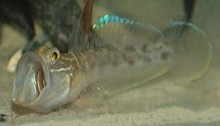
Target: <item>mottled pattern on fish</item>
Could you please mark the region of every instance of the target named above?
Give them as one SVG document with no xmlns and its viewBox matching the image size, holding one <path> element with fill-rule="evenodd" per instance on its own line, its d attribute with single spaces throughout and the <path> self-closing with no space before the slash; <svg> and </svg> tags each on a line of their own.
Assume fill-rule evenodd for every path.
<svg viewBox="0 0 220 126">
<path fill-rule="evenodd" d="M 158 45 L 155 45 L 155 50 L 149 49 L 147 46 L 149 45 L 143 45 L 142 49 L 137 50 L 131 46 L 127 46 L 123 50 L 118 50 L 110 47 L 108 48 L 102 48 L 90 50 L 88 50 L 76 53 L 61 54 L 61 58 L 60 59 L 63 63 L 64 64 L 68 64 L 68 65 L 72 64 L 74 68 L 89 69 L 102 68 L 107 66 L 116 67 L 120 66 L 121 64 L 125 64 L 131 66 L 136 64 L 137 63 L 145 63 L 151 65 L 167 64 L 172 62 L 172 57 L 173 53 L 172 49 L 165 45 L 161 43 L 158 43 Z"/>
<path fill-rule="evenodd" d="M 86 50 L 81 52 L 75 53 L 61 54 L 59 61 L 55 64 L 51 66 L 50 72 L 56 74 L 63 74 L 62 80 L 69 80 L 70 88 L 70 92 L 68 97 L 66 101 L 71 101 L 77 98 L 80 94 L 79 92 L 85 92 L 88 90 L 82 90 L 89 88 L 94 91 L 93 95 L 98 99 L 103 95 L 107 96 L 111 96 L 135 86 L 135 83 L 146 79 L 147 80 L 152 77 L 161 72 L 163 68 L 169 69 L 172 63 L 173 59 L 173 50 L 163 45 L 154 48 L 156 49 L 151 52 L 146 49 L 140 50 L 136 50 L 130 46 L 122 51 L 116 49 L 110 48 L 102 48 L 90 50 Z M 53 81 L 55 82 L 59 80 L 57 76 Z M 113 80 L 117 80 L 116 82 L 112 82 Z M 157 52 L 153 51 L 157 50 Z M 96 91 L 99 90 L 99 92 Z"/>
<path fill-rule="evenodd" d="M 32 6 L 32 7 L 36 14 L 36 18 L 38 19 L 39 23 L 48 39 L 52 42 L 54 46 L 59 48 L 61 52 L 66 52 L 68 51 L 68 47 L 69 41 L 73 41 L 76 30 L 72 30 L 75 29 L 79 24 L 80 21 L 81 23 L 80 15 L 82 11 L 76 0 L 29 0 Z"/>
</svg>

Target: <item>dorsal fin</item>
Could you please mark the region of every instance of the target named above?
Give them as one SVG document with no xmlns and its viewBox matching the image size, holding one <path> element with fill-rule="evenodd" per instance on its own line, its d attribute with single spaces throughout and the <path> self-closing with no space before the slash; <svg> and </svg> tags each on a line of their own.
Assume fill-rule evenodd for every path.
<svg viewBox="0 0 220 126">
<path fill-rule="evenodd" d="M 75 33 L 70 36 L 68 42 L 69 40 L 69 47 L 68 51 L 70 52 L 74 52 L 78 50 L 79 47 L 78 46 L 80 45 L 80 41 L 79 41 L 81 37 L 79 36 L 82 31 L 83 33 L 83 25 L 82 27 L 83 23 L 82 20 L 82 16 L 87 0 L 85 0 L 84 4 L 82 8 L 82 11 L 81 12 L 77 23 L 77 27 L 76 28 L 72 28 L 72 33 Z"/>
<path fill-rule="evenodd" d="M 85 0 L 83 3 L 82 7 L 82 11 L 79 17 L 78 24 L 77 22 L 77 27 L 72 28 L 72 35 L 69 40 L 69 52 L 79 52 L 87 49 L 94 48 L 100 45 L 100 41 L 96 35 L 92 30 L 91 33 L 85 33 L 89 31 L 86 31 L 84 31 L 83 27 L 85 27 L 85 24 L 87 28 L 86 29 L 88 30 L 88 26 L 91 22 L 89 21 L 87 22 L 84 20 L 86 19 L 84 13 L 85 9 L 88 13 L 88 9 L 84 7 L 88 7 L 88 3 L 90 7 L 91 6 L 94 6 L 91 4 L 93 4 L 91 0 Z M 90 11 L 90 14 L 86 16 L 92 16 Z M 82 19 L 83 17 L 85 18 L 83 21 Z M 89 22 L 89 24 L 88 23 Z"/>
<path fill-rule="evenodd" d="M 69 49 L 70 52 L 75 52 L 93 48 L 107 46 L 111 45 L 115 48 L 120 49 L 127 45 L 132 46 L 141 46 L 153 36 L 157 36 L 157 38 L 162 36 L 162 33 L 160 29 L 150 24 L 144 23 L 131 19 L 114 15 L 105 15 L 99 18 L 92 28 L 93 32 L 92 31 L 90 35 L 88 35 L 83 31 L 82 20 L 81 20 L 83 12 L 82 11 L 77 27 L 72 29 L 74 30 L 75 35 L 71 39 Z M 84 11 L 85 6 L 87 2 L 87 0 L 85 2 L 82 10 Z"/>
<path fill-rule="evenodd" d="M 97 21 L 93 26 L 94 30 L 101 39 L 104 45 L 105 46 L 109 46 L 109 45 L 117 49 L 122 49 L 126 46 L 132 46 L 136 48 L 141 48 L 142 46 L 150 41 L 156 41 L 152 39 L 157 39 L 162 37 L 162 33 L 160 29 L 153 25 L 146 23 L 141 22 L 128 18 L 122 17 L 115 15 L 105 15 L 101 17 L 97 20 Z"/>
</svg>

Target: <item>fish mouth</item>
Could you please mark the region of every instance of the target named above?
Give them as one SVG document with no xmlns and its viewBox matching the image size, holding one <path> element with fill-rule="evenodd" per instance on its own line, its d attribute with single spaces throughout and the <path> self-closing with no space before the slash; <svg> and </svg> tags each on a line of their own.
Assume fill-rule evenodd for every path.
<svg viewBox="0 0 220 126">
<path fill-rule="evenodd" d="M 38 95 L 42 92 L 43 88 L 46 87 L 46 83 L 44 73 L 42 66 L 40 66 L 40 68 L 36 70 L 35 74 L 35 78 L 36 84 L 35 85 Z"/>
<path fill-rule="evenodd" d="M 28 52 L 23 55 L 19 61 L 16 72 L 16 78 L 14 84 L 13 83 L 12 99 L 15 103 L 20 105 L 23 106 L 29 106 L 30 104 L 34 104 L 34 102 L 38 102 L 37 101 L 45 88 L 50 85 L 50 75 L 48 65 L 46 64 L 41 56 L 34 52 Z"/>
</svg>

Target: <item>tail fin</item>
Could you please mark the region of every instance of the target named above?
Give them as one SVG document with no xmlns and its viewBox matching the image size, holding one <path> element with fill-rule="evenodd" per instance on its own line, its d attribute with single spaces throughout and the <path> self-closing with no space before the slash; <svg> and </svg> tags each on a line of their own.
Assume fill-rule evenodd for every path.
<svg viewBox="0 0 220 126">
<path fill-rule="evenodd" d="M 164 35 L 163 40 L 164 42 L 169 44 L 175 50 L 176 58 L 173 68 L 171 73 L 176 77 L 184 78 L 188 81 L 194 81 L 202 77 L 207 71 L 210 65 L 210 64 L 212 57 L 212 44 L 210 39 L 204 30 L 192 23 L 184 21 L 171 21 L 171 28 L 168 29 L 163 32 Z M 183 32 L 182 33 L 182 28 L 183 28 L 185 27 L 188 29 Z"/>
</svg>

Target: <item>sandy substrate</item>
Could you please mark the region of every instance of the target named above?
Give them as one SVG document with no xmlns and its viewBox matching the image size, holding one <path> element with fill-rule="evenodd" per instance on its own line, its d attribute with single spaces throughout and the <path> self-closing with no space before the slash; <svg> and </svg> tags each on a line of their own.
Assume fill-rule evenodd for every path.
<svg viewBox="0 0 220 126">
<path fill-rule="evenodd" d="M 220 63 L 219 50 L 220 44 L 219 39 L 220 28 L 217 22 L 220 22 L 219 12 L 220 10 L 218 6 L 220 3 L 218 0 L 213 0 L 209 3 L 205 0 L 199 0 L 195 9 L 194 22 L 206 30 L 213 42 L 213 56 L 211 64 L 206 74 L 196 82 L 185 82 L 173 77 L 169 74 L 148 83 L 140 88 L 132 90 L 105 101 L 86 101 L 85 99 L 81 99 L 74 103 L 54 112 L 43 114 L 39 114 L 31 112 L 25 113 L 21 110 L 13 111 L 17 108 L 12 109 L 11 98 L 11 93 L 13 81 L 15 74 L 7 72 L 7 64 L 12 54 L 24 44 L 26 40 L 16 31 L 7 26 L 4 25 L 0 43 L 0 114 L 5 114 L 6 122 L 0 122 L 0 125 L 6 126 L 9 125 L 22 125 L 27 126 L 31 125 L 36 126 L 42 125 L 57 126 L 63 125 L 86 126 L 108 126 L 112 125 L 127 126 L 134 126 L 138 125 L 143 126 L 187 126 L 213 126 L 220 125 L 220 74 Z M 163 27 L 167 26 L 163 23 L 171 19 L 169 16 L 179 18 L 181 13 L 177 12 L 173 14 L 170 14 L 169 6 L 175 6 L 174 9 L 178 8 L 180 4 L 173 2 L 161 6 L 159 1 L 153 3 L 150 5 L 151 9 L 159 10 L 161 9 L 162 14 L 157 11 L 158 15 L 151 15 L 151 18 L 143 19 L 146 20 L 152 21 L 156 20 L 155 25 Z M 135 18 L 144 18 L 139 15 L 133 14 Z M 130 13 L 125 7 L 122 12 Z M 116 5 L 115 10 L 119 9 Z M 138 10 L 134 12 L 141 12 Z"/>
</svg>

